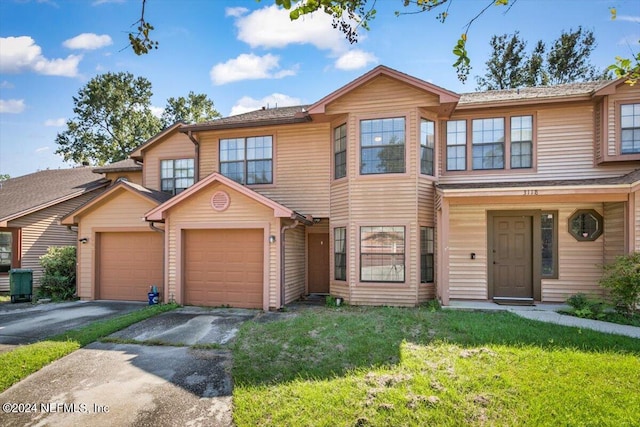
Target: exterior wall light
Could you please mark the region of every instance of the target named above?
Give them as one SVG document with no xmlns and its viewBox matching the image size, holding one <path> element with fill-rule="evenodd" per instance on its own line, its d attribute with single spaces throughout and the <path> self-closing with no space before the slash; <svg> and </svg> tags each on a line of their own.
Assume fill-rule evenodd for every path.
<svg viewBox="0 0 640 427">
<path fill-rule="evenodd" d="M 84 238 L 80 238 L 78 241 L 83 244 L 86 244 L 87 243 L 89 239 L 85 237 Z"/>
<path fill-rule="evenodd" d="M 270 235 L 269 238 L 269 243 L 273 244 L 274 243 L 276 242 L 276 236 L 274 235 Z"/>
</svg>

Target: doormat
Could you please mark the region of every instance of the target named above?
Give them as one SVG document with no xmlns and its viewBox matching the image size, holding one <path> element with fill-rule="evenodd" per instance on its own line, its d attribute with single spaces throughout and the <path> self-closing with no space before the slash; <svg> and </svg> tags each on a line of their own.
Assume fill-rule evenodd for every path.
<svg viewBox="0 0 640 427">
<path fill-rule="evenodd" d="M 493 302 L 499 305 L 520 306 L 535 306 L 533 300 L 519 299 L 504 299 L 500 298 L 502 299 L 494 299 Z"/>
</svg>

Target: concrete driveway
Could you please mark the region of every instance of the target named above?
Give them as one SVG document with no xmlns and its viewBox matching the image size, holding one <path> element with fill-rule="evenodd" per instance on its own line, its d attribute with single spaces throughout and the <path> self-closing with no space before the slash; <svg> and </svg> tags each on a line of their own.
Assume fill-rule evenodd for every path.
<svg viewBox="0 0 640 427">
<path fill-rule="evenodd" d="M 0 414 L 0 426 L 65 425 L 120 426 L 225 426 L 232 425 L 231 399 L 232 391 L 230 350 L 223 348 L 235 335 L 242 323 L 259 315 L 259 311 L 230 309 L 208 309 L 193 307 L 185 307 L 146 320 L 110 336 L 118 342 L 94 343 L 51 364 L 0 394 L 3 410 Z"/>
</svg>

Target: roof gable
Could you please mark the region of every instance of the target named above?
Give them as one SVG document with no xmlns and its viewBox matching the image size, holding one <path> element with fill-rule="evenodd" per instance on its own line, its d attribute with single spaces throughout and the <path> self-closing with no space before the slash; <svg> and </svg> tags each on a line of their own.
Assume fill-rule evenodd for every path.
<svg viewBox="0 0 640 427">
<path fill-rule="evenodd" d="M 276 217 L 284 217 L 291 218 L 297 215 L 294 211 L 222 175 L 218 173 L 214 172 L 178 195 L 157 207 L 146 214 L 147 221 L 163 221 L 166 217 L 169 210 L 213 183 L 218 182 L 223 184 L 253 200 L 273 210 Z"/>
<path fill-rule="evenodd" d="M 181 128 L 185 124 L 182 122 L 176 122 L 176 123 L 168 127 L 162 131 L 152 137 L 146 141 L 134 150 L 130 155 L 131 158 L 137 160 L 142 160 L 143 156 L 143 152 L 147 150 L 167 137 L 174 133 Z"/>
<path fill-rule="evenodd" d="M 109 184 L 108 180 L 95 174 L 91 168 L 83 167 L 81 168 L 47 170 L 41 171 L 0 182 L 0 226 L 6 226 L 7 222 L 88 193 L 105 187 Z"/>
<path fill-rule="evenodd" d="M 132 183 L 125 181 L 118 181 L 104 192 L 70 213 L 61 219 L 62 225 L 74 225 L 78 223 L 81 216 L 108 202 L 121 193 L 126 192 L 133 194 L 139 197 L 143 198 L 151 203 L 155 206 L 164 202 L 173 196 L 169 194 L 160 192 Z"/>
<path fill-rule="evenodd" d="M 460 95 L 412 76 L 405 74 L 382 65 L 380 65 L 372 70 L 323 98 L 308 108 L 309 114 L 320 114 L 325 113 L 328 105 L 358 88 L 362 87 L 380 76 L 386 76 L 433 95 L 437 97 L 440 104 L 456 104 L 460 97 Z"/>
</svg>

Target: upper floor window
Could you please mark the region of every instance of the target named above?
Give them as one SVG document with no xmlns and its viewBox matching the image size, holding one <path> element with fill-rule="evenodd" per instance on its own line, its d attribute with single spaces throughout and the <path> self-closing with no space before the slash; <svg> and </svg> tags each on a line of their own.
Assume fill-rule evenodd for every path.
<svg viewBox="0 0 640 427">
<path fill-rule="evenodd" d="M 194 166 L 194 159 L 176 159 L 172 160 L 161 160 L 161 190 L 174 195 L 178 194 L 194 184 L 195 169 Z"/>
<path fill-rule="evenodd" d="M 365 120 L 360 121 L 360 144 L 361 148 L 360 159 L 361 164 L 360 169 L 361 174 L 401 173 L 405 173 L 405 117 L 396 118 Z"/>
<path fill-rule="evenodd" d="M 466 170 L 466 121 L 464 120 L 447 121 L 447 170 L 449 171 Z"/>
<path fill-rule="evenodd" d="M 471 156 L 471 170 L 521 169 L 533 167 L 533 161 L 534 143 L 533 138 L 534 132 L 533 115 L 518 116 L 472 119 L 470 125 L 470 135 L 467 134 L 467 120 L 453 120 L 447 122 L 447 134 L 446 138 L 447 150 L 446 171 L 462 171 L 467 170 L 466 156 Z M 508 123 L 508 128 L 504 127 Z"/>
<path fill-rule="evenodd" d="M 434 154 L 435 132 L 435 126 L 433 121 L 423 119 L 421 120 L 420 135 L 420 166 L 422 174 L 433 175 L 434 163 Z"/>
<path fill-rule="evenodd" d="M 364 282 L 405 282 L 405 228 L 401 226 L 368 226 L 360 228 L 360 279 Z"/>
<path fill-rule="evenodd" d="M 337 179 L 342 178 L 346 176 L 347 135 L 346 130 L 346 124 L 344 124 L 334 129 L 334 178 Z"/>
<path fill-rule="evenodd" d="M 488 119 L 476 119 L 472 121 L 473 170 L 492 169 L 504 169 L 504 143 L 505 139 L 504 118 L 490 118 Z"/>
<path fill-rule="evenodd" d="M 2 228 L 0 231 L 0 273 L 8 273 L 11 269 L 20 267 L 19 262 L 19 229 Z"/>
<path fill-rule="evenodd" d="M 533 133 L 533 120 L 532 116 L 513 116 L 511 119 L 511 168 L 532 168 Z"/>
<path fill-rule="evenodd" d="M 271 136 L 260 136 L 256 137 L 225 139 L 220 139 L 220 171 L 223 175 L 228 177 L 241 184 L 268 184 L 273 183 L 273 145 Z"/>
<path fill-rule="evenodd" d="M 620 126 L 621 130 L 621 154 L 635 154 L 640 153 L 640 103 L 637 104 L 629 104 L 621 105 L 621 122 Z"/>
</svg>

